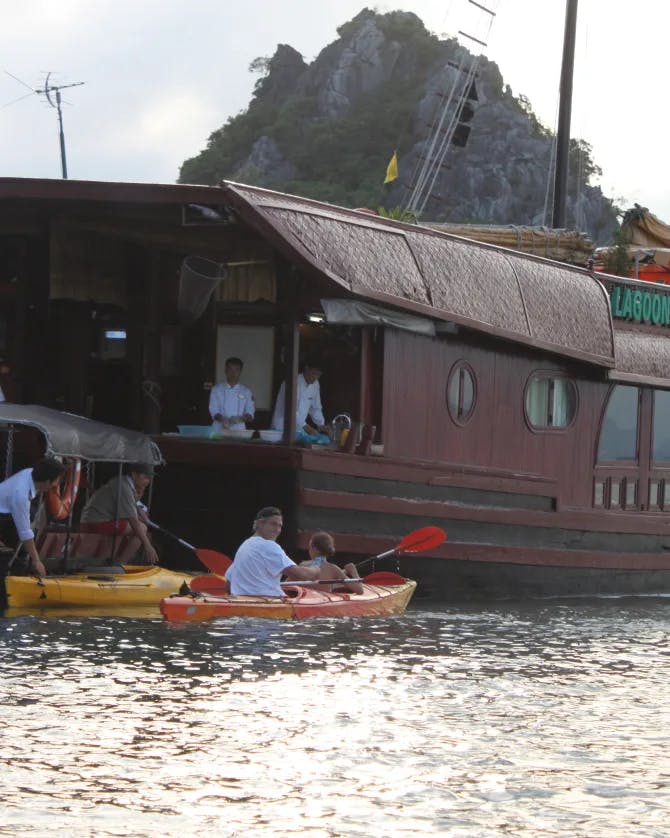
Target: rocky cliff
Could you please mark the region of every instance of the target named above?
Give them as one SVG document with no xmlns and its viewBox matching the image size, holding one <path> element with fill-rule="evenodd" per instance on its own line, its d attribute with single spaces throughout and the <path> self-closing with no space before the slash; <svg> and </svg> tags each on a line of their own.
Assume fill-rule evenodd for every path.
<svg viewBox="0 0 670 838">
<path fill-rule="evenodd" d="M 339 38 L 308 65 L 294 48 L 281 44 L 271 59 L 257 62 L 263 71 L 247 111 L 233 118 L 210 136 L 206 150 L 182 164 L 179 182 L 215 183 L 224 178 L 256 184 L 348 206 L 417 206 L 417 186 L 424 182 L 418 202 L 422 220 L 490 224 L 541 225 L 551 222 L 550 174 L 554 136 L 537 121 L 528 102 L 505 86 L 497 65 L 483 58 L 479 62 L 454 39 L 438 40 L 412 13 L 396 12 L 381 15 L 366 9 L 338 30 Z M 617 226 L 615 207 L 591 181 L 599 171 L 591 157 L 589 144 L 572 140 L 566 226 L 586 230 L 596 242 L 608 242 Z M 383 187 L 385 169 L 394 150 L 398 153 L 398 179 Z M 466 73 L 477 67 L 473 85 L 466 81 L 468 98 L 454 96 Z M 459 120 L 468 138 L 460 148 L 453 132 Z M 452 140 L 440 150 L 445 138 Z"/>
</svg>

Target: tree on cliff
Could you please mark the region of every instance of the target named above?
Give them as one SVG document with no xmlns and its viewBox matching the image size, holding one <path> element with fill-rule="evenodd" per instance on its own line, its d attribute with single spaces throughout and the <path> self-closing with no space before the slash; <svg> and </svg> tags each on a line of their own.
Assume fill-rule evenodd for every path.
<svg viewBox="0 0 670 838">
<path fill-rule="evenodd" d="M 254 59 L 249 69 L 260 74 L 249 106 L 210 135 L 206 148 L 181 166 L 179 182 L 212 184 L 228 178 L 351 207 L 405 207 L 426 155 L 430 153 L 431 135 L 443 114 L 445 95 L 470 53 L 454 39 L 440 40 L 411 12 L 381 14 L 365 9 L 338 29 L 338 37 L 309 65 L 293 47 L 280 44 L 273 56 Z M 545 223 L 547 184 L 552 157 L 553 133 L 539 122 L 525 96 L 516 97 L 504 82 L 496 64 L 485 59 L 478 64 L 469 137 L 464 147 L 450 149 L 434 180 L 421 218 L 445 221 L 530 225 Z M 587 142 L 573 139 L 570 157 L 568 219 L 574 226 L 577 203 L 592 237 L 604 239 L 616 228 L 616 208 L 592 182 L 601 174 Z M 398 150 L 399 176 L 390 189 L 383 187 L 385 168 L 394 149 Z"/>
</svg>

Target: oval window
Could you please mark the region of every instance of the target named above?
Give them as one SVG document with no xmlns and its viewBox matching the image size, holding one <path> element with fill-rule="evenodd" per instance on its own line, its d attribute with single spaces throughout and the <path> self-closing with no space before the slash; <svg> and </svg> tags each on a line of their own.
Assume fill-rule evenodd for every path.
<svg viewBox="0 0 670 838">
<path fill-rule="evenodd" d="M 461 426 L 470 419 L 474 409 L 476 398 L 475 376 L 469 365 L 464 362 L 457 362 L 450 372 L 447 384 L 446 400 L 449 413 L 453 421 Z"/>
<path fill-rule="evenodd" d="M 567 427 L 575 418 L 577 403 L 577 391 L 574 383 L 570 378 L 548 374 L 534 374 L 529 380 L 526 388 L 525 401 L 526 416 L 531 427 L 535 429 L 558 429 Z"/>
</svg>

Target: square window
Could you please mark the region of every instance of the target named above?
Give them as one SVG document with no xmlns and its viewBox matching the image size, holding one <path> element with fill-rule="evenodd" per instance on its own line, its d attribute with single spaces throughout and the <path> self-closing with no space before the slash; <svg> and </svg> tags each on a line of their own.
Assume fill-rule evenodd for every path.
<svg viewBox="0 0 670 838">
<path fill-rule="evenodd" d="M 621 488 L 619 480 L 612 480 L 610 490 L 610 507 L 620 507 L 620 490 Z"/>
<path fill-rule="evenodd" d="M 596 481 L 595 485 L 594 500 L 594 506 L 599 507 L 604 507 L 604 481 Z"/>
</svg>

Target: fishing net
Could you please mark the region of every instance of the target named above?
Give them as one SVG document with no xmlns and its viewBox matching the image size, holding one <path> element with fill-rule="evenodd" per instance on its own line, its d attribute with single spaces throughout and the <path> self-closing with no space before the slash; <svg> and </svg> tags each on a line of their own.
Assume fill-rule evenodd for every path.
<svg viewBox="0 0 670 838">
<path fill-rule="evenodd" d="M 204 312 L 210 300 L 212 294 L 225 275 L 226 271 L 225 265 L 203 257 L 189 255 L 182 260 L 180 272 L 178 300 L 178 312 L 183 325 L 189 325 L 196 321 Z"/>
</svg>

